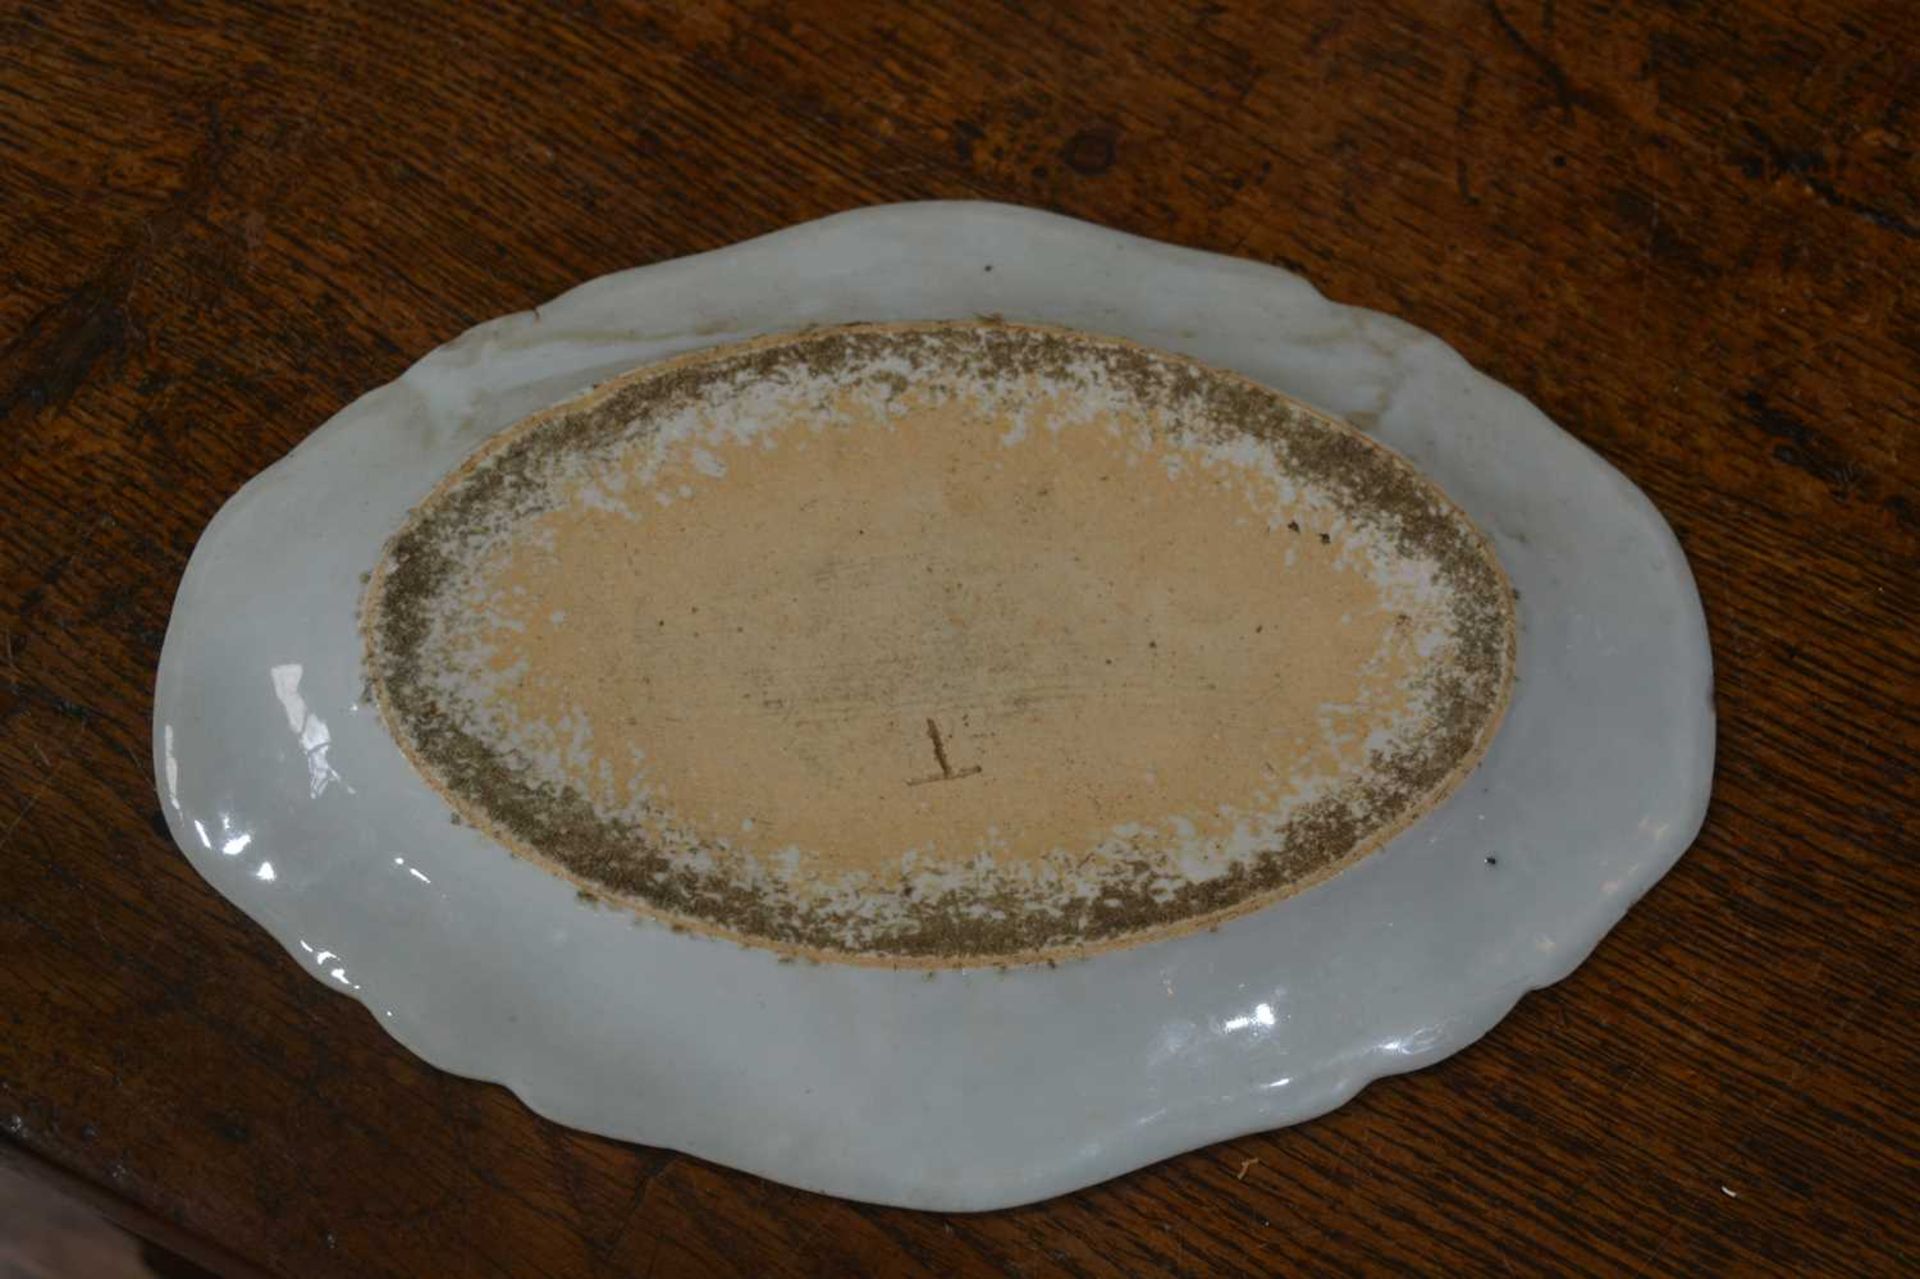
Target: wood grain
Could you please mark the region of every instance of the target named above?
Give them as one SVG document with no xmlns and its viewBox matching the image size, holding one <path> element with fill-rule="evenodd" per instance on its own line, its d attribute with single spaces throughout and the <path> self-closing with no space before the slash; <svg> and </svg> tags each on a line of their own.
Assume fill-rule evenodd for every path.
<svg viewBox="0 0 1920 1279">
<path fill-rule="evenodd" d="M 294 1274 L 1107 1274 L 1293 1271 L 1912 1273 L 1920 1265 L 1915 842 L 1920 530 L 1915 491 L 1920 252 L 1920 11 L 1901 0 L 1623 7 L 1568 3 L 1082 5 L 761 3 L 570 7 L 29 4 L 0 17 L 0 864 L 0 1123 L 16 1148 L 252 1265 Z M 1393 312 L 1439 334 L 1618 465 L 1659 503 L 1690 553 L 1714 633 L 1723 739 L 1713 807 L 1700 842 L 1568 982 L 1531 996 L 1483 1042 L 1434 1069 L 1380 1084 L 1324 1120 L 1199 1151 L 1071 1197 L 1014 1212 L 949 1217 L 855 1206 L 544 1123 L 500 1089 L 440 1075 L 393 1044 L 357 1004 L 324 991 L 197 877 L 161 833 L 147 755 L 151 681 L 173 588 L 199 531 L 226 495 L 341 406 L 468 326 L 612 269 L 674 257 L 875 200 L 999 197 L 1301 270 L 1335 298 Z"/>
</svg>

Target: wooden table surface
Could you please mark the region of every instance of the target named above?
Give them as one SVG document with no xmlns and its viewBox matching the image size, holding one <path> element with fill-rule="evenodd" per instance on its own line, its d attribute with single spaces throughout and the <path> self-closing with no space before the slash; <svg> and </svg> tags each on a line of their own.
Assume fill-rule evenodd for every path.
<svg viewBox="0 0 1920 1279">
<path fill-rule="evenodd" d="M 1297 1271 L 1914 1273 L 1920 1265 L 1915 823 L 1920 275 L 1920 10 L 1906 0 L 1627 7 L 1574 2 L 1089 5 L 794 3 L 306 6 L 27 3 L 0 20 L 0 965 L 0 1149 L 218 1265 L 300 1274 L 1109 1274 Z M 1332 297 L 1402 315 L 1517 388 L 1649 492 L 1691 555 L 1714 637 L 1722 737 L 1713 805 L 1701 840 L 1570 980 L 1530 996 L 1484 1041 L 1433 1069 L 1380 1083 L 1323 1120 L 1202 1150 L 1048 1204 L 972 1217 L 877 1209 L 802 1193 L 675 1154 L 581 1135 L 536 1118 L 502 1089 L 439 1074 L 395 1045 L 358 1004 L 324 990 L 196 875 L 165 837 L 148 762 L 151 684 L 173 590 L 198 533 L 226 496 L 342 406 L 469 326 L 613 269 L 672 258 L 864 203 L 989 196 L 1301 270 Z"/>
</svg>

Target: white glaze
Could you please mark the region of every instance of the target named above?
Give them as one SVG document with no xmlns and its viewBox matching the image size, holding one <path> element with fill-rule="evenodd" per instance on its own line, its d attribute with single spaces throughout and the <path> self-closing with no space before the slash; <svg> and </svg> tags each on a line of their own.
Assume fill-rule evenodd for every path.
<svg viewBox="0 0 1920 1279">
<path fill-rule="evenodd" d="M 479 326 L 346 409 L 228 502 L 197 547 L 175 603 L 155 694 L 156 775 L 173 833 L 197 868 L 326 982 L 355 995 L 409 1048 L 447 1070 L 506 1083 L 539 1112 L 582 1128 L 690 1152 L 808 1188 L 875 1201 L 954 1210 L 1010 1205 L 1073 1189 L 1203 1143 L 1324 1113 L 1373 1078 L 1437 1061 L 1487 1031 L 1524 991 L 1564 977 L 1689 844 L 1704 813 L 1713 751 L 1710 659 L 1698 600 L 1678 544 L 1640 491 L 1515 394 L 1475 372 L 1439 340 L 1388 317 L 1327 302 L 1300 278 L 1262 265 L 1157 244 L 1030 210 L 966 202 L 861 209 L 710 254 L 604 277 L 538 309 Z M 1229 367 L 1360 423 L 1419 464 L 1490 533 L 1521 596 L 1521 670 L 1510 714 L 1484 765 L 1444 807 L 1334 881 L 1207 933 L 1052 968 L 939 974 L 797 964 L 582 904 L 571 887 L 449 820 L 446 806 L 409 768 L 360 694 L 359 579 L 406 510 L 486 435 L 616 372 L 678 351 L 813 323 L 963 317 L 985 312 L 1115 334 Z"/>
</svg>

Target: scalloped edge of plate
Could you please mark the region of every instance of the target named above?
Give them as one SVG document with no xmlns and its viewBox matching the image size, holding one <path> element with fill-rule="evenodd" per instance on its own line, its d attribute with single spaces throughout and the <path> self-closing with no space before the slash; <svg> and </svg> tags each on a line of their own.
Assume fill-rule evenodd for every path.
<svg viewBox="0 0 1920 1279">
<path fill-rule="evenodd" d="M 901 1206 L 960 1211 L 1012 1206 L 1090 1185 L 1189 1148 L 1322 1115 L 1374 1079 L 1436 1062 L 1486 1033 L 1526 991 L 1564 978 L 1689 845 L 1705 815 L 1714 749 L 1711 661 L 1700 603 L 1678 542 L 1642 492 L 1516 394 L 1474 370 L 1440 340 L 1387 316 L 1327 301 L 1296 275 L 1261 264 L 1158 243 L 1035 210 L 968 201 L 861 208 L 713 252 L 598 278 L 537 309 L 482 324 L 343 410 L 230 500 L 204 532 L 181 583 L 160 664 L 153 719 L 156 781 L 173 835 L 197 869 L 327 985 L 356 997 L 408 1049 L 447 1071 L 506 1084 L 540 1114 L 583 1129 L 683 1151 L 808 1189 Z M 407 767 L 358 688 L 357 579 L 410 505 L 489 434 L 625 369 L 702 346 L 815 324 L 991 315 L 1113 334 L 1237 371 L 1353 423 L 1411 459 L 1489 534 L 1520 594 L 1521 666 L 1508 718 L 1478 771 L 1441 807 L 1342 875 L 1208 932 L 1096 955 L 1054 968 L 920 972 L 804 965 L 582 904 L 570 886 L 449 821 L 445 803 Z"/>
</svg>

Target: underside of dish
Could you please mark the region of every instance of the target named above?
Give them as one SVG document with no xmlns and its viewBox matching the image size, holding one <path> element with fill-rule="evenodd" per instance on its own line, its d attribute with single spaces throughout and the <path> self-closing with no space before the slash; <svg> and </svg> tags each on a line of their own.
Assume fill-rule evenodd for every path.
<svg viewBox="0 0 1920 1279">
<path fill-rule="evenodd" d="M 395 1039 L 441 1069 L 506 1085 L 543 1117 L 612 1137 L 671 1148 L 817 1192 L 943 1211 L 1008 1207 L 1085 1186 L 1198 1145 L 1323 1114 L 1378 1078 L 1437 1062 L 1487 1032 L 1526 991 L 1564 978 L 1689 845 L 1708 804 L 1714 751 L 1712 663 L 1700 604 L 1682 549 L 1643 493 L 1511 390 L 1475 370 L 1436 337 L 1388 316 L 1331 302 L 1293 274 L 1009 206 L 947 202 L 859 210 L 710 253 L 615 274 L 470 331 L 356 401 L 234 496 L 203 533 L 181 582 L 158 669 L 152 742 L 155 783 L 169 827 L 191 865 L 325 986 L 359 1000 Z M 523 432 L 705 359 L 700 350 L 829 325 L 1005 315 L 1181 353 L 1350 421 L 1428 475 L 1496 547 L 1519 624 L 1511 700 L 1477 769 L 1398 836 L 1312 889 L 1209 929 L 1106 950 L 1077 963 L 938 967 L 934 960 L 786 963 L 801 946 L 743 945 L 658 921 L 662 911 L 583 902 L 581 884 L 472 824 L 415 762 L 368 681 L 362 605 L 419 511 Z M 994 777 L 1034 736 L 986 738 L 940 695 L 891 737 L 890 786 L 954 801 Z M 1081 615 L 1079 628 L 1120 666 L 1174 640 Z M 817 583 L 800 599 L 854 604 L 888 575 L 874 565 Z M 726 489 L 696 467 L 665 513 L 712 513 Z M 884 492 L 839 470 L 820 507 L 845 513 Z M 1300 557 L 1338 551 L 1344 533 L 1303 519 L 1298 537 Z M 688 651 L 740 657 L 703 623 Z M 788 566 L 818 540 L 758 544 Z M 721 610 L 717 577 L 679 622 Z M 1146 737 L 1117 733 L 1101 750 L 1134 750 Z M 1089 539 L 1061 536 L 1068 570 Z M 1118 520 L 1107 542 L 1144 548 Z M 1273 628 L 1236 599 L 1230 617 Z M 856 618 L 809 622 L 844 636 Z M 1200 520 L 1183 500 L 1156 513 Z M 1237 525 L 1221 553 L 1247 549 Z M 735 556 L 740 581 L 763 571 Z"/>
</svg>

